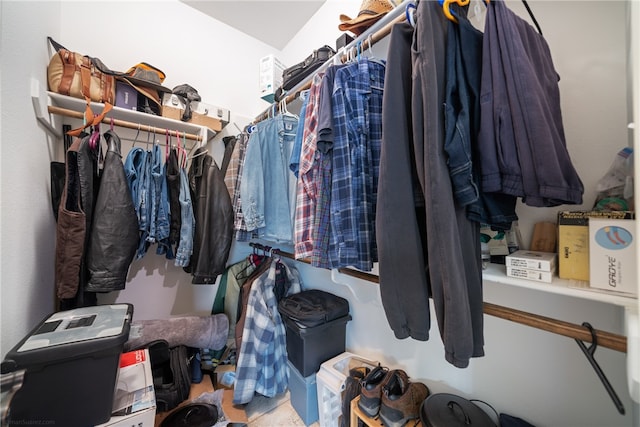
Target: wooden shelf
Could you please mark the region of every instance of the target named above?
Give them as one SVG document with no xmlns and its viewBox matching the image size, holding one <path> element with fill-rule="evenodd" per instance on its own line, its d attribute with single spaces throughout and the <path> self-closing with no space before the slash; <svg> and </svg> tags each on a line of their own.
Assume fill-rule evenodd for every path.
<svg viewBox="0 0 640 427">
<path fill-rule="evenodd" d="M 630 295 L 589 288 L 588 282 L 573 280 L 562 279 L 558 277 L 554 277 L 552 283 L 546 283 L 506 276 L 505 266 L 498 264 L 489 264 L 489 267 L 483 271 L 483 284 L 499 284 L 526 288 L 549 293 L 563 295 L 606 303 L 624 307 L 637 307 L 637 297 Z"/>
</svg>

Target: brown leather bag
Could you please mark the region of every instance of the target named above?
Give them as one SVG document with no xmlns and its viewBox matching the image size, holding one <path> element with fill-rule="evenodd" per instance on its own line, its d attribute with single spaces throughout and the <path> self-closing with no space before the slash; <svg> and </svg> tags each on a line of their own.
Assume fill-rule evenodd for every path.
<svg viewBox="0 0 640 427">
<path fill-rule="evenodd" d="M 48 86 L 50 91 L 77 98 L 86 99 L 96 102 L 113 104 L 115 100 L 115 76 L 101 71 L 106 69 L 98 59 L 70 51 L 49 37 L 47 38 L 57 52 L 51 58 L 47 70 Z"/>
</svg>

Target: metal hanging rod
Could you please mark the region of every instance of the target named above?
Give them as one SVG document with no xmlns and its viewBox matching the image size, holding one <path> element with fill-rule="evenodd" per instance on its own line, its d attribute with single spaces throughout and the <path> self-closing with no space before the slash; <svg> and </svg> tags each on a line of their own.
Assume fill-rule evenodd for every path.
<svg viewBox="0 0 640 427">
<path fill-rule="evenodd" d="M 579 340 L 586 342 L 592 342 L 592 335 L 591 331 L 583 326 L 539 315 L 526 312 L 511 308 L 484 302 L 483 307 L 484 313 L 493 316 L 539 329 Z M 627 337 L 607 332 L 594 329 L 594 333 L 597 338 L 597 342 L 598 346 L 625 353 L 627 352 Z M 379 283 L 379 277 L 373 274 L 347 268 L 341 268 L 337 270 L 343 274 L 374 283 Z M 268 251 L 274 254 L 308 264 L 312 263 L 307 259 L 296 259 L 294 254 L 257 243 L 251 242 L 250 246 L 257 249 Z"/>
<path fill-rule="evenodd" d="M 168 132 L 170 136 L 184 138 L 195 141 L 203 141 L 201 136 L 189 133 L 184 133 L 170 129 L 163 128 L 131 122 L 119 119 L 113 119 L 105 116 L 101 123 L 108 124 L 112 123 L 116 126 L 130 129 L 156 133 L 157 134 L 165 134 Z M 48 106 L 48 113 L 79 119 L 84 119 L 84 113 L 55 106 Z"/>
<path fill-rule="evenodd" d="M 405 15 L 406 14 L 402 13 L 393 19 L 378 30 L 370 34 L 364 33 L 346 47 L 347 52 L 354 49 L 360 44 L 362 51 L 377 43 L 385 37 L 389 35 L 394 25 L 407 19 Z M 310 88 L 314 75 L 322 71 L 334 62 L 334 58 L 330 58 L 326 63 L 313 73 L 308 76 L 304 84 L 281 100 L 288 104 L 295 100 L 301 92 Z M 275 104 L 265 110 L 258 116 L 254 119 L 253 124 L 269 118 Z M 390 15 L 402 12 L 404 12 L 404 2 L 393 11 L 389 12 Z M 344 63 L 347 59 L 347 55 L 343 54 L 339 59 Z"/>
</svg>

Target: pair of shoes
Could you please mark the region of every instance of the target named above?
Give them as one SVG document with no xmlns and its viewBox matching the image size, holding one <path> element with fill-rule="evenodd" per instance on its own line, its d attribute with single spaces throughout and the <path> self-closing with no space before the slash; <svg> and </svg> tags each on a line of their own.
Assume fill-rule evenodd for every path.
<svg viewBox="0 0 640 427">
<path fill-rule="evenodd" d="M 380 411 L 380 417 L 385 427 L 402 427 L 410 420 L 420 418 L 420 409 L 422 404 L 429 394 L 429 390 L 425 384 L 418 382 L 411 382 L 404 370 L 395 370 L 389 372 L 382 391 Z"/>
<path fill-rule="evenodd" d="M 370 417 L 375 417 L 379 414 L 385 427 L 402 427 L 408 420 L 420 418 L 420 406 L 429 394 L 426 384 L 410 381 L 406 372 L 402 370 L 390 370 L 379 365 L 363 378 L 361 384 L 360 399 L 358 403 L 359 408 Z"/>
<path fill-rule="evenodd" d="M 373 369 L 361 380 L 360 399 L 358 403 L 359 408 L 367 415 L 372 418 L 376 416 L 380 409 L 382 392 L 382 388 L 389 373 L 388 369 L 379 365 Z"/>
</svg>

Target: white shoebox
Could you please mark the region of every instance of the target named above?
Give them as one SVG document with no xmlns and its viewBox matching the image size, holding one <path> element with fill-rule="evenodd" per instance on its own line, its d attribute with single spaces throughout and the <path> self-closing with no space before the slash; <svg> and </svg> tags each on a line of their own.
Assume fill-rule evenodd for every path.
<svg viewBox="0 0 640 427">
<path fill-rule="evenodd" d="M 114 399 L 112 416 L 109 421 L 95 427 L 154 427 L 156 411 L 155 393 L 148 350 L 144 349 L 121 354 L 120 365 Z"/>
<path fill-rule="evenodd" d="M 218 132 L 230 122 L 230 110 L 215 106 L 214 105 L 198 101 L 191 101 L 191 108 L 192 116 L 188 123 L 207 127 L 214 131 Z M 166 93 L 163 95 L 162 108 L 162 116 L 176 120 L 181 120 L 183 114 L 186 106 L 182 99 L 174 94 Z"/>
<path fill-rule="evenodd" d="M 638 295 L 635 232 L 635 220 L 625 219 L 589 218 L 589 255 L 590 277 L 590 287 L 600 289 Z"/>
<path fill-rule="evenodd" d="M 522 268 L 511 267 L 507 265 L 506 270 L 507 276 L 511 277 L 548 283 L 552 282 L 555 271 L 545 271 Z"/>
<path fill-rule="evenodd" d="M 519 250 L 506 256 L 506 263 L 507 267 L 553 272 L 556 268 L 556 254 L 554 253 L 528 250 Z"/>
</svg>

